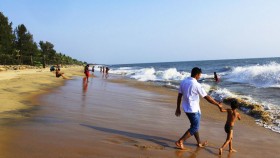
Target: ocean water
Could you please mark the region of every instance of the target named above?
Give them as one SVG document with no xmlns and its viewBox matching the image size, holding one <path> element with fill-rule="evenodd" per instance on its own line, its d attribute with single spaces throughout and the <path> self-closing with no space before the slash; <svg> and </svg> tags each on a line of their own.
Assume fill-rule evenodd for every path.
<svg viewBox="0 0 280 158">
<path fill-rule="evenodd" d="M 194 67 L 198 67 L 202 69 L 202 76 L 199 81 L 207 92 L 218 101 L 221 101 L 227 98 L 236 98 L 241 99 L 247 102 L 258 104 L 262 106 L 263 110 L 269 112 L 270 117 L 273 121 L 272 123 L 268 124 L 258 119 L 256 123 L 274 131 L 280 133 L 280 58 L 259 58 L 257 59 L 245 59 L 223 60 L 195 61 L 170 62 L 154 63 L 132 64 L 112 65 L 111 68 L 110 73 L 119 75 L 142 82 L 152 82 L 156 84 L 170 88 L 178 89 L 180 82 L 185 78 L 190 76 L 191 69 Z M 215 83 L 214 79 L 214 72 L 217 72 L 220 81 Z M 246 112 L 246 108 L 242 110 Z"/>
</svg>

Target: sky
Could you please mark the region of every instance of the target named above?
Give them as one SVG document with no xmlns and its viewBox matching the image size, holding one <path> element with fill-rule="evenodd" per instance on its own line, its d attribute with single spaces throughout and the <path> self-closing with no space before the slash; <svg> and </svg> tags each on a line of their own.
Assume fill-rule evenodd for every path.
<svg viewBox="0 0 280 158">
<path fill-rule="evenodd" d="M 36 42 L 43 41 L 48 41 L 54 44 L 56 51 L 63 53 L 79 60 L 91 63 L 114 64 L 145 63 L 160 62 L 206 60 L 252 58 L 271 57 L 280 57 L 280 18 L 279 0 L 179 0 L 50 0 L 46 1 L 22 0 L 0 0 L 0 11 L 5 14 L 13 24 L 14 28 L 20 24 L 24 24 L 33 36 Z"/>
</svg>

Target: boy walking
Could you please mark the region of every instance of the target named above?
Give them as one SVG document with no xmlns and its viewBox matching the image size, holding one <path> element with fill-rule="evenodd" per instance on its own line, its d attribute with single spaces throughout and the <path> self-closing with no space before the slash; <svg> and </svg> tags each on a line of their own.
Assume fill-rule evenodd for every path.
<svg viewBox="0 0 280 158">
<path fill-rule="evenodd" d="M 238 108 L 237 101 L 235 100 L 231 102 L 231 109 L 221 109 L 221 112 L 227 112 L 227 120 L 224 128 L 226 133 L 227 133 L 227 138 L 225 142 L 221 148 L 219 150 L 219 155 L 222 155 L 223 150 L 229 143 L 229 152 L 238 152 L 232 148 L 233 131 L 233 127 L 236 120 L 236 119 L 240 120 L 241 118 L 240 114 L 238 113 L 236 109 Z"/>
</svg>

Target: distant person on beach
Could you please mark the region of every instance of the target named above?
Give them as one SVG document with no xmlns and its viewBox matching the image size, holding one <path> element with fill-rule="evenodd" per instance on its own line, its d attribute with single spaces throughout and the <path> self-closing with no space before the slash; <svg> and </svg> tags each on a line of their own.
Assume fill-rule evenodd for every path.
<svg viewBox="0 0 280 158">
<path fill-rule="evenodd" d="M 94 70 L 95 66 L 93 64 L 92 69 L 92 73 L 94 73 Z"/>
<path fill-rule="evenodd" d="M 175 114 L 178 118 L 181 114 L 181 111 L 180 107 L 182 98 L 183 98 L 182 104 L 184 111 L 186 114 L 191 124 L 190 127 L 185 133 L 179 140 L 175 142 L 175 145 L 180 149 L 185 149 L 183 143 L 189 138 L 194 135 L 197 142 L 197 147 L 202 147 L 206 146 L 208 142 L 206 141 L 202 143 L 200 140 L 199 134 L 199 130 L 201 113 L 199 102 L 200 100 L 200 96 L 206 99 L 208 102 L 217 106 L 221 109 L 222 105 L 214 100 L 213 98 L 208 95 L 202 87 L 200 83 L 196 82 L 200 79 L 202 72 L 201 68 L 195 67 L 194 67 L 191 72 L 191 77 L 189 77 L 185 79 L 180 83 L 180 87 L 178 92 L 177 105 L 177 106 Z"/>
<path fill-rule="evenodd" d="M 103 67 L 99 66 L 100 70 L 100 72 L 102 72 L 102 68 Z"/>
<path fill-rule="evenodd" d="M 66 79 L 68 78 L 64 76 L 64 73 L 60 72 L 60 69 L 58 68 L 56 68 L 56 70 L 55 74 L 58 79 L 60 76 L 64 79 Z"/>
<path fill-rule="evenodd" d="M 110 67 L 106 67 L 105 74 L 107 75 L 105 77 L 107 78 L 108 77 L 108 73 L 110 69 L 108 68 Z"/>
<path fill-rule="evenodd" d="M 216 72 L 214 72 L 214 80 L 217 82 L 219 82 L 219 79 Z"/>
<path fill-rule="evenodd" d="M 92 68 L 91 72 L 92 70 L 92 75 L 94 78 L 94 73 L 95 69 L 94 71 L 95 66 L 93 64 Z"/>
<path fill-rule="evenodd" d="M 103 75 L 105 72 L 105 67 L 103 65 L 102 70 Z"/>
<path fill-rule="evenodd" d="M 233 132 L 233 127 L 236 120 L 236 119 L 241 120 L 241 116 L 240 115 L 236 110 L 238 107 L 237 101 L 235 100 L 231 102 L 231 109 L 221 109 L 221 112 L 227 112 L 227 120 L 224 129 L 227 134 L 227 137 L 225 142 L 221 148 L 219 150 L 219 155 L 222 155 L 223 150 L 229 143 L 229 152 L 238 152 L 232 148 Z"/>
<path fill-rule="evenodd" d="M 88 83 L 88 78 L 90 74 L 89 73 L 89 65 L 87 64 L 84 69 L 84 72 Z"/>
</svg>

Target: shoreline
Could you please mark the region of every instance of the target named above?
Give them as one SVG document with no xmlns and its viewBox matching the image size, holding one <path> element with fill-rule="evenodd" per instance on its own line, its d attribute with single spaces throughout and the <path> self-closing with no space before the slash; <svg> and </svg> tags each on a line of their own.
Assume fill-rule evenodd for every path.
<svg viewBox="0 0 280 158">
<path fill-rule="evenodd" d="M 165 100 L 158 100 L 156 101 L 162 102 L 166 102 L 174 106 L 174 113 L 175 113 L 177 94 L 178 96 L 178 90 L 174 89 L 172 89 L 162 86 L 157 85 L 151 82 L 140 82 L 135 80 L 127 79 L 123 79 L 117 78 L 119 79 L 112 79 L 108 80 L 109 82 L 121 84 L 144 90 L 151 91 L 155 93 L 157 93 L 169 96 L 170 97 L 163 99 Z M 222 116 L 217 115 L 217 112 L 219 115 L 218 109 L 216 106 L 209 103 L 204 99 L 200 97 L 200 102 L 202 113 L 206 117 L 217 121 L 224 120 L 224 117 Z M 243 118 L 242 123 L 244 123 L 251 126 L 261 127 L 262 126 L 258 126 L 255 122 L 255 118 L 245 113 L 242 110 L 238 109 L 238 112 L 241 113 Z M 225 102 L 222 103 L 226 109 L 231 107 Z M 272 132 L 275 133 L 277 132 Z"/>
<path fill-rule="evenodd" d="M 277 122 L 274 122 L 277 118 L 272 118 L 273 111 L 269 111 L 265 110 L 263 105 L 249 102 L 240 98 L 239 98 L 228 97 L 223 100 L 223 104 L 227 107 L 229 107 L 229 104 L 231 100 L 236 100 L 238 103 L 240 107 L 239 108 L 239 112 L 252 118 L 252 119 L 255 123 L 255 125 L 260 126 L 268 130 L 270 130 L 276 133 L 280 133 L 279 130 L 274 130 L 274 128 L 277 128 Z M 114 75 L 117 76 L 120 80 L 122 77 L 123 81 L 120 81 L 112 80 L 112 82 L 128 84 L 137 88 L 139 88 L 143 89 L 151 87 L 155 87 L 159 89 L 163 89 L 160 91 L 174 91 L 176 92 L 176 96 L 173 97 L 177 97 L 177 93 L 178 90 L 173 87 L 171 87 L 159 85 L 153 82 L 147 82 L 139 81 L 122 76 Z M 202 97 L 201 99 L 203 103 L 201 104 L 205 104 L 203 100 L 204 100 Z M 211 94 L 212 89 L 208 94 Z"/>
<path fill-rule="evenodd" d="M 50 87 L 45 94 L 37 96 L 33 99 L 40 105 L 32 115 L 22 121 L 13 121 L 13 123 L 2 126 L 0 141 L 2 142 L 2 151 L 0 151 L 6 158 L 23 157 L 71 157 L 75 158 L 90 157 L 160 157 L 167 158 L 171 157 L 180 158 L 185 157 L 189 158 L 198 157 L 217 157 L 218 149 L 225 140 L 225 134 L 223 128 L 226 119 L 226 115 L 219 112 L 218 108 L 202 100 L 201 101 L 202 117 L 200 135 L 202 140 L 209 140 L 209 146 L 205 148 L 196 148 L 194 137 L 184 143 L 188 150 L 184 151 L 176 149 L 174 142 L 182 135 L 189 126 L 186 116 L 176 117 L 174 113 L 176 105 L 177 91 L 169 90 L 163 87 L 157 87 L 152 85 L 152 83 L 143 84 L 138 82 L 109 77 L 108 79 L 102 78 L 99 74 L 95 77 L 91 77 L 86 90 L 84 88 L 84 82 L 82 77 L 76 77 L 71 80 L 65 80 L 59 79 L 68 83 Z M 239 152 L 230 154 L 226 149 L 223 156 L 234 157 L 248 157 L 261 158 L 265 156 L 270 157 L 276 157 L 280 154 L 278 150 L 279 142 L 279 134 L 263 128 L 256 125 L 252 117 L 242 114 L 242 120 L 237 122 L 234 128 L 234 146 Z M 53 76 L 46 75 L 46 77 L 55 77 Z"/>
</svg>

